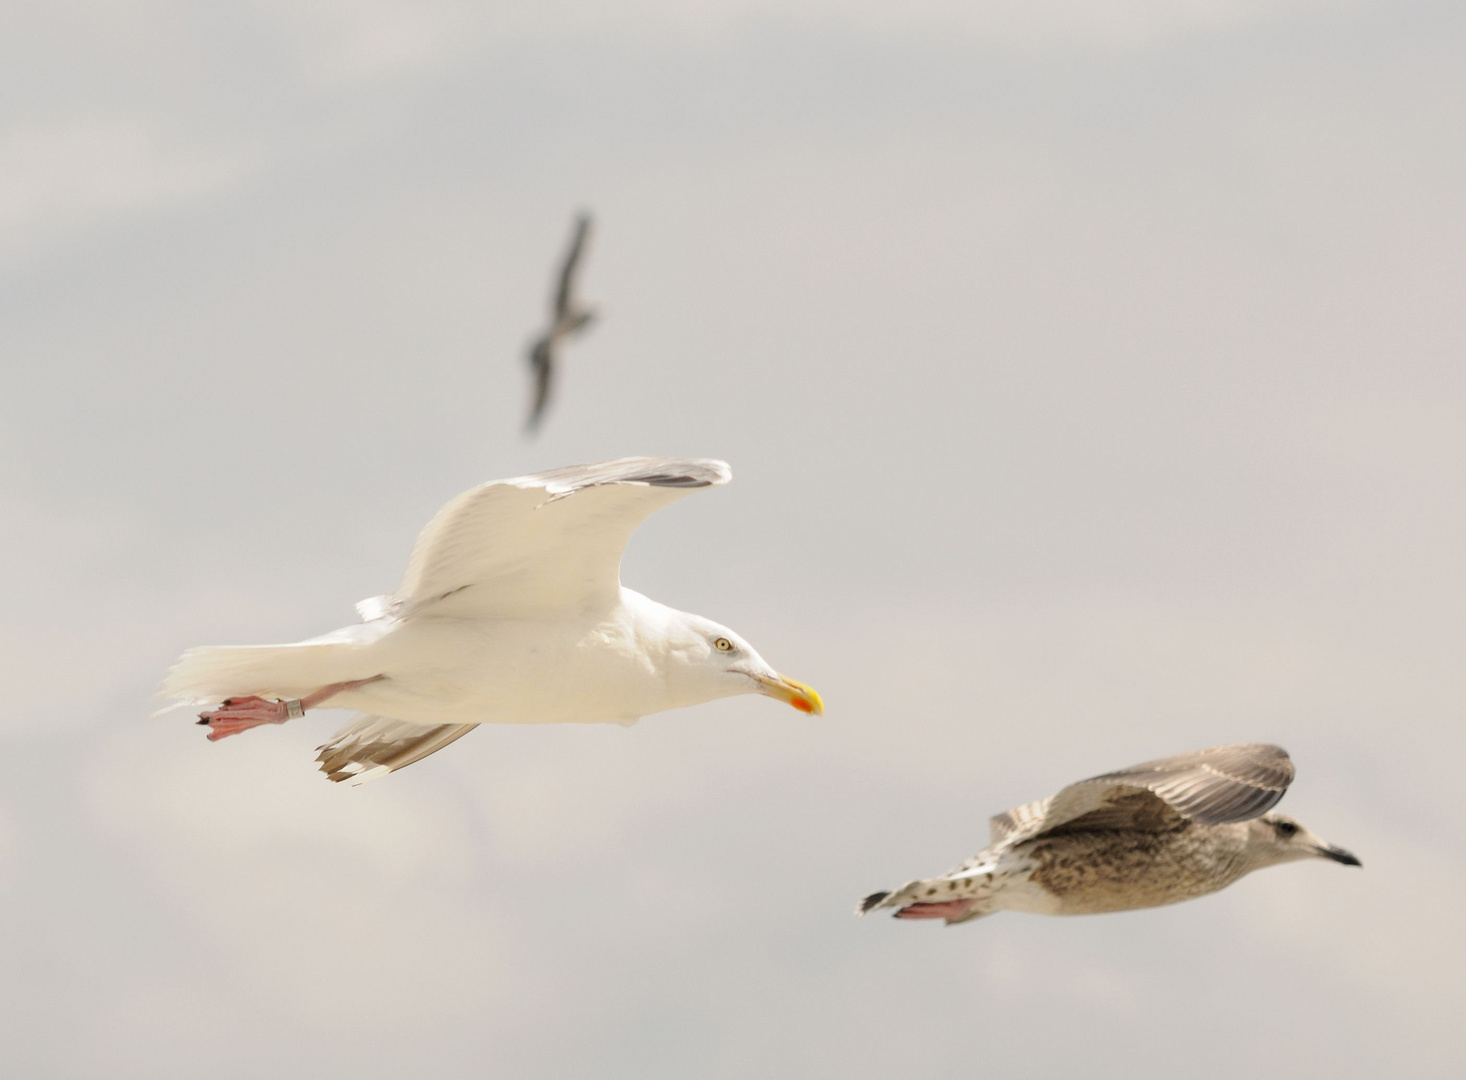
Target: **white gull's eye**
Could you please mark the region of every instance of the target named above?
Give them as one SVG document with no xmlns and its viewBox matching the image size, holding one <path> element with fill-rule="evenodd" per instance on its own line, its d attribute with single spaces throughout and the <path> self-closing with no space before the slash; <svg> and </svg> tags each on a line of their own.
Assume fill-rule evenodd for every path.
<svg viewBox="0 0 1466 1080">
<path fill-rule="evenodd" d="M 728 652 L 732 651 L 734 647 L 730 640 L 724 637 L 720 637 L 714 640 L 714 645 L 717 650 L 724 652 Z"/>
</svg>

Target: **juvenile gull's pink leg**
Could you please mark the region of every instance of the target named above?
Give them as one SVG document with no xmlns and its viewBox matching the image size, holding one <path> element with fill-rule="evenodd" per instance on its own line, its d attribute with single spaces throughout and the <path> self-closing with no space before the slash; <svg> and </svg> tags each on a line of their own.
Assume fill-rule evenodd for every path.
<svg viewBox="0 0 1466 1080">
<path fill-rule="evenodd" d="M 226 699 L 218 709 L 200 713 L 197 723 L 212 728 L 207 739 L 214 741 L 266 724 L 279 724 L 303 715 L 306 710 L 317 706 L 335 695 L 386 678 L 384 674 L 369 678 L 330 684 L 303 698 L 272 701 L 256 696 L 248 696 Z"/>
<path fill-rule="evenodd" d="M 972 898 L 950 901 L 914 904 L 906 907 L 897 912 L 895 917 L 899 919 L 919 919 L 958 918 L 968 913 L 976 902 Z"/>
</svg>

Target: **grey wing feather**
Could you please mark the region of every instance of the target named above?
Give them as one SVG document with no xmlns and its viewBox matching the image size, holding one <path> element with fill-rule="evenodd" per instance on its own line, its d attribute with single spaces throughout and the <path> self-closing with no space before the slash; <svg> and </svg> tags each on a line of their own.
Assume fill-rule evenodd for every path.
<svg viewBox="0 0 1466 1080">
<path fill-rule="evenodd" d="M 994 816 L 989 820 L 990 830 L 990 845 L 1001 845 L 1011 837 L 1041 822 L 1048 809 L 1051 799 L 1044 799 L 1019 806 Z"/>
<path fill-rule="evenodd" d="M 1125 828 L 1151 830 L 1170 829 L 1185 819 L 1205 826 L 1248 820 L 1266 812 L 1281 799 L 1295 775 L 1291 761 L 1284 749 L 1267 743 L 1216 747 L 1147 762 L 1071 784 L 1050 799 L 1020 807 L 992 819 L 993 842 L 1005 847 L 1061 831 Z"/>
<path fill-rule="evenodd" d="M 1142 788 L 1158 797 L 1187 819 L 1206 825 L 1248 820 L 1265 812 L 1281 799 L 1294 777 L 1294 767 L 1283 748 L 1265 743 L 1216 747 L 1148 762 L 1090 780 Z"/>
<path fill-rule="evenodd" d="M 332 782 L 347 781 L 355 785 L 405 767 L 443 748 L 475 728 L 476 724 L 431 726 L 410 723 L 386 717 L 363 715 L 337 733 L 330 742 L 318 748 L 317 760 L 322 770 Z"/>
<path fill-rule="evenodd" d="M 628 484 L 687 489 L 715 486 L 727 483 L 731 478 L 731 470 L 725 462 L 713 459 L 684 459 L 633 457 L 603 462 L 582 464 L 541 472 L 522 479 L 535 481 L 558 499 L 587 488 L 610 484 Z"/>
</svg>

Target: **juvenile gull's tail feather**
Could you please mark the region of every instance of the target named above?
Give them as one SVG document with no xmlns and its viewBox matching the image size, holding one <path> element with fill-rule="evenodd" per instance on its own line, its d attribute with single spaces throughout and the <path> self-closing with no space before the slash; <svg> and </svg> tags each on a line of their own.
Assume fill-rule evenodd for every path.
<svg viewBox="0 0 1466 1080">
<path fill-rule="evenodd" d="M 910 881 L 896 890 L 872 892 L 860 902 L 855 913 L 858 917 L 878 909 L 894 909 L 895 918 L 907 919 L 944 918 L 949 925 L 981 917 L 993 912 L 991 878 L 963 875 L 956 877 L 948 877 Z"/>
</svg>

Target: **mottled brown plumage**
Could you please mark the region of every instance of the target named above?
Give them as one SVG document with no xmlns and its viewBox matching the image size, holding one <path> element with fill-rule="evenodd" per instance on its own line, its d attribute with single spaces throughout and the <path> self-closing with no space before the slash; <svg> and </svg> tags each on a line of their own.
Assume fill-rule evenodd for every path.
<svg viewBox="0 0 1466 1080">
<path fill-rule="evenodd" d="M 1163 905 L 1200 896 L 1231 884 L 1251 868 L 1246 855 L 1247 824 L 1200 826 L 1182 821 L 1177 827 L 1152 832 L 1141 829 L 1076 831 L 1032 842 L 1030 880 L 1057 899 L 1061 914 L 1087 914 Z"/>
<path fill-rule="evenodd" d="M 1218 747 L 1148 762 L 1069 785 L 1051 798 L 1018 807 L 990 819 L 992 843 L 986 850 L 939 878 L 914 881 L 894 891 L 874 893 L 863 900 L 858 912 L 892 907 L 900 918 L 941 918 L 953 924 L 1005 909 L 1060 915 L 1100 913 L 1164 905 L 1190 899 L 1224 888 L 1254 869 L 1315 855 L 1358 866 L 1355 856 L 1327 844 L 1290 819 L 1265 812 L 1282 797 L 1293 777 L 1292 763 L 1283 749 L 1268 744 Z"/>
</svg>

